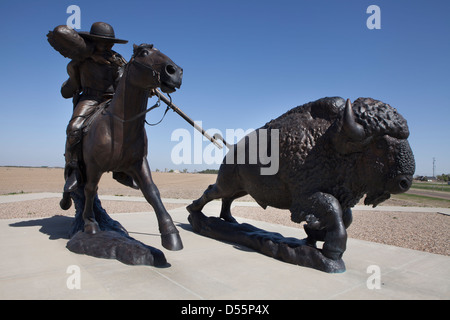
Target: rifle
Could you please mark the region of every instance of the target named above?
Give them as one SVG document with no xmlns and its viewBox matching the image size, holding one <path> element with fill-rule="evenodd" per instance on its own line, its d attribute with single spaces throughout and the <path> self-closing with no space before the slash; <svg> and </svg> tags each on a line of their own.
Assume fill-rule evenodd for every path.
<svg viewBox="0 0 450 320">
<path fill-rule="evenodd" d="M 218 143 L 217 139 L 222 140 L 223 143 L 228 147 L 229 147 L 229 145 L 223 138 L 220 134 L 216 134 L 212 137 L 201 127 L 196 123 L 188 116 L 178 107 L 174 104 L 172 103 L 171 99 L 167 98 L 159 89 L 155 89 L 154 91 L 161 101 L 168 105 L 169 109 L 170 108 L 179 115 L 197 130 L 210 141 L 220 149 L 222 149 L 222 145 Z"/>
</svg>

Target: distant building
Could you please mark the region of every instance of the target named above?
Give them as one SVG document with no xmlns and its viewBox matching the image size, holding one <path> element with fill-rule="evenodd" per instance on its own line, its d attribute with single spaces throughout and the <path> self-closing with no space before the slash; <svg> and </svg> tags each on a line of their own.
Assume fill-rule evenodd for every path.
<svg viewBox="0 0 450 320">
<path fill-rule="evenodd" d="M 436 177 L 426 176 L 419 176 L 415 177 L 415 180 L 422 181 L 430 182 L 434 182 L 438 180 L 437 179 Z"/>
</svg>

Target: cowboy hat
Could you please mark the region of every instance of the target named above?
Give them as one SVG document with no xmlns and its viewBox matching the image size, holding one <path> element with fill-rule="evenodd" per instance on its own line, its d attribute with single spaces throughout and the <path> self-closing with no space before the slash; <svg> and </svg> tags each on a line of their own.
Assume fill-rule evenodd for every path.
<svg viewBox="0 0 450 320">
<path fill-rule="evenodd" d="M 89 34 L 88 32 L 85 32 L 81 31 L 77 33 L 82 37 L 88 39 L 109 41 L 115 43 L 120 43 L 124 44 L 128 42 L 127 40 L 117 39 L 115 37 L 114 28 L 113 30 L 112 26 L 107 23 L 103 22 L 96 22 L 92 24 Z"/>
</svg>

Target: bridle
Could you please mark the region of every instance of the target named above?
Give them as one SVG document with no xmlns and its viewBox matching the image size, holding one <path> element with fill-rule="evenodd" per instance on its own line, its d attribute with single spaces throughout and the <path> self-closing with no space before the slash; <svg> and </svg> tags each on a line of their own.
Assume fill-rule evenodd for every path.
<svg viewBox="0 0 450 320">
<path fill-rule="evenodd" d="M 152 65 L 148 65 L 143 63 L 136 60 L 134 54 L 126 66 L 127 69 L 130 65 L 134 64 L 138 66 L 152 71 L 154 77 L 157 77 L 157 81 L 160 85 L 161 84 L 160 75 L 160 73 L 154 69 Z M 127 75 L 128 77 L 128 73 L 127 71 Z M 129 78 L 125 79 L 128 80 L 128 79 Z"/>
<path fill-rule="evenodd" d="M 153 77 L 157 77 L 157 82 L 160 86 L 161 82 L 160 77 L 160 73 L 154 69 L 153 65 L 148 65 L 138 61 L 135 58 L 135 53 L 125 67 L 126 79 L 125 78 L 124 95 L 126 91 L 126 86 L 128 82 L 129 73 L 128 70 L 129 66 L 134 64 L 138 66 L 149 70 L 153 72 Z M 122 123 L 126 123 L 134 121 L 145 115 L 152 110 L 160 106 L 161 102 L 161 98 L 159 97 L 157 102 L 154 105 L 139 113 L 133 117 L 125 120 L 110 112 L 105 108 L 105 112 L 106 112 L 114 118 Z M 172 98 L 168 95 L 170 99 L 170 103 L 167 107 L 161 119 L 157 122 L 152 124 L 147 122 L 148 121 L 144 118 L 145 123 L 151 126 L 154 126 L 162 122 L 164 118 L 171 106 Z"/>
</svg>

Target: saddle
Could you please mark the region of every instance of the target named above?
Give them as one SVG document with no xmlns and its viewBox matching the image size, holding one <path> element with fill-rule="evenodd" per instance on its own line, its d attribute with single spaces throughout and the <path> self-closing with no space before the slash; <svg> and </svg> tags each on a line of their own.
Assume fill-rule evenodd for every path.
<svg viewBox="0 0 450 320">
<path fill-rule="evenodd" d="M 94 120 L 108 108 L 111 103 L 112 99 L 113 98 L 111 98 L 100 103 L 90 115 L 86 119 L 82 128 L 82 136 L 86 135 L 88 132 Z"/>
</svg>

